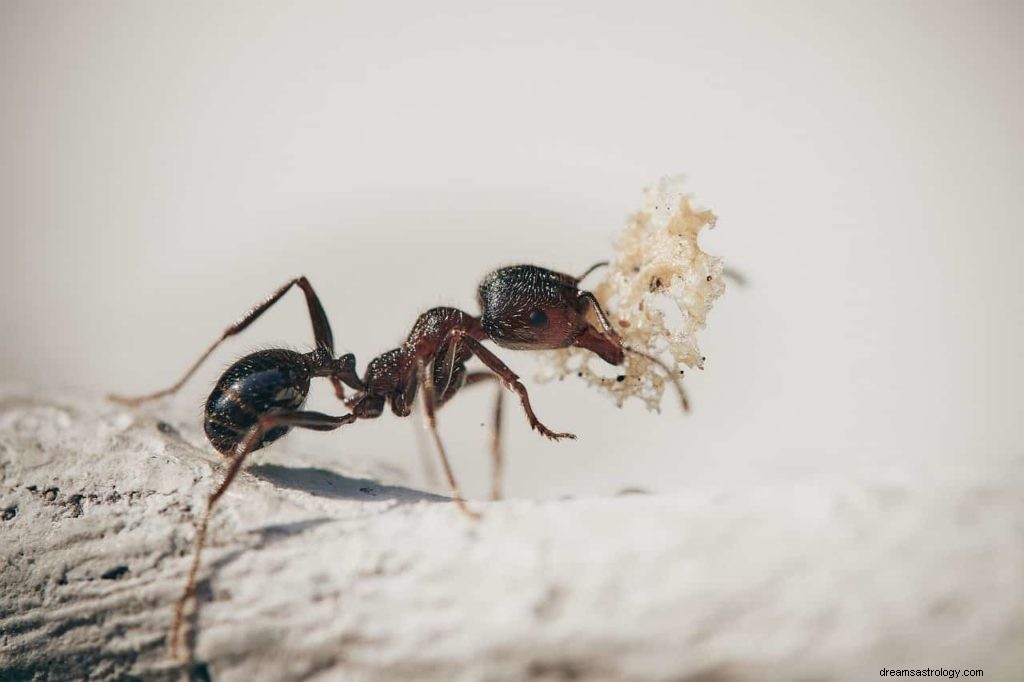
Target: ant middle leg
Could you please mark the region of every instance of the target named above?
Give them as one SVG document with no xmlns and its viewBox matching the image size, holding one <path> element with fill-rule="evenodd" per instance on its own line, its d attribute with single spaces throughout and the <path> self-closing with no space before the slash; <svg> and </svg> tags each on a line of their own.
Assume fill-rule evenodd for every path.
<svg viewBox="0 0 1024 682">
<path fill-rule="evenodd" d="M 185 587 L 176 605 L 169 637 L 171 658 L 178 659 L 180 649 L 181 631 L 187 604 L 194 594 L 203 549 L 205 545 L 209 523 L 215 505 L 237 476 L 249 454 L 257 449 L 264 435 L 270 430 L 280 427 L 296 427 L 322 431 L 333 430 L 357 420 L 354 414 L 334 416 L 312 411 L 281 411 L 267 413 L 251 428 L 236 448 L 230 465 L 221 483 L 208 499 L 206 509 L 197 526 L 194 544 L 194 552 Z"/>
<path fill-rule="evenodd" d="M 189 368 L 181 379 L 170 387 L 153 393 L 134 397 L 109 394 L 108 399 L 124 405 L 134 406 L 172 394 L 178 391 L 198 369 L 220 344 L 230 337 L 240 333 L 287 293 L 294 286 L 299 286 L 305 295 L 314 335 L 316 346 L 334 352 L 332 332 L 326 314 L 320 301 L 312 286 L 306 277 L 302 276 L 290 281 L 278 289 L 269 297 L 254 307 L 236 322 L 225 329 L 219 338 L 211 344 Z M 336 394 L 340 399 L 344 400 L 344 393 L 340 381 L 332 379 Z"/>
<path fill-rule="evenodd" d="M 501 384 L 498 375 L 490 372 L 473 372 L 467 375 L 464 386 L 468 387 L 474 384 L 485 381 L 496 381 L 496 387 L 490 434 L 491 440 L 490 444 L 492 464 L 492 475 L 490 500 L 500 500 L 502 496 L 502 485 L 504 473 L 504 455 L 501 435 L 502 431 L 504 388 Z"/>
<path fill-rule="evenodd" d="M 485 371 L 466 374 L 463 388 L 484 382 L 495 382 L 495 395 L 492 419 L 490 426 L 490 452 L 492 463 L 492 470 L 490 500 L 498 500 L 502 498 L 503 465 L 504 460 L 502 440 L 502 421 L 504 390 L 497 375 Z M 434 485 L 438 484 L 437 475 L 431 459 L 425 449 L 426 443 L 422 441 L 421 431 L 416 429 L 417 447 L 421 456 L 425 474 L 429 482 Z M 448 402 L 434 403 L 435 413 Z M 450 399 L 452 393 L 446 393 L 444 397 Z"/>
<path fill-rule="evenodd" d="M 458 486 L 437 429 L 435 400 L 432 373 L 427 370 L 426 363 L 420 359 L 417 363 L 417 377 L 424 414 L 425 425 L 430 432 L 441 461 L 452 494 L 452 498 L 457 507 L 472 520 L 478 520 L 480 515 L 468 508 Z"/>
</svg>

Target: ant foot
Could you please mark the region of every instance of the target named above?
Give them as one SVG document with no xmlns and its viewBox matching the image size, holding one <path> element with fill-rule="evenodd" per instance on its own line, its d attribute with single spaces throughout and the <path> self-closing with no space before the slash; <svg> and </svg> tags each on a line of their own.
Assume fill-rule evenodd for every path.
<svg viewBox="0 0 1024 682">
<path fill-rule="evenodd" d="M 538 422 L 532 426 L 544 436 L 555 441 L 566 439 L 576 440 L 576 434 L 566 432 L 562 433 L 552 431 L 539 422 Z"/>
<path fill-rule="evenodd" d="M 471 521 L 479 521 L 481 517 L 479 513 L 472 510 L 466 505 L 464 500 L 459 496 L 452 497 L 452 499 L 460 511 L 466 515 Z"/>
</svg>

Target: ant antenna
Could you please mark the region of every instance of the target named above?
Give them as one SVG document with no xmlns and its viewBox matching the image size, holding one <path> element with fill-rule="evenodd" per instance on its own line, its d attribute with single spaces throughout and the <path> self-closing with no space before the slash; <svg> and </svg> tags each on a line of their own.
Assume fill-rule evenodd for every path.
<svg viewBox="0 0 1024 682">
<path fill-rule="evenodd" d="M 644 358 L 660 367 L 664 372 L 666 376 L 675 387 L 681 401 L 684 412 L 690 412 L 690 405 L 687 395 L 680 379 L 663 361 L 656 357 L 629 347 L 623 346 L 624 351 L 640 356 Z"/>
<path fill-rule="evenodd" d="M 580 282 L 584 279 L 590 274 L 597 269 L 609 265 L 609 261 L 602 261 L 592 265 L 580 276 L 576 280 L 578 284 Z"/>
</svg>

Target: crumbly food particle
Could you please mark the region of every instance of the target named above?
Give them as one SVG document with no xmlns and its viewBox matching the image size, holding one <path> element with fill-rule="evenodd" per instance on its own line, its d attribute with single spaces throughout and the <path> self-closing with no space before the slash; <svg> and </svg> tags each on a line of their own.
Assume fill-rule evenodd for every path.
<svg viewBox="0 0 1024 682">
<path fill-rule="evenodd" d="M 587 350 L 576 348 L 561 349 L 545 353 L 539 380 L 552 380 L 576 374 L 592 386 L 608 393 L 621 406 L 628 397 L 640 398 L 651 410 L 659 410 L 667 382 L 679 379 L 684 368 L 703 368 L 705 359 L 697 342 L 696 333 L 704 328 L 708 312 L 716 299 L 724 292 L 723 260 L 702 251 L 698 243 L 699 232 L 705 227 L 713 227 L 717 217 L 709 210 L 695 210 L 691 196 L 685 192 L 682 177 L 664 177 L 655 185 L 646 189 L 643 206 L 630 219 L 617 240 L 614 258 L 593 290 L 626 347 L 660 358 L 674 375 L 669 378 L 663 368 L 644 357 L 627 352 L 623 367 L 609 367 Z"/>
</svg>

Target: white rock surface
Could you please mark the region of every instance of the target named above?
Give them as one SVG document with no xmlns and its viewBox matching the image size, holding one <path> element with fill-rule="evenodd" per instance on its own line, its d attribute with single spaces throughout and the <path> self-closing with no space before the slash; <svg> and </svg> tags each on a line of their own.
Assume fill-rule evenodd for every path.
<svg viewBox="0 0 1024 682">
<path fill-rule="evenodd" d="M 220 680 L 857 680 L 877 678 L 879 668 L 982 668 L 987 680 L 1018 680 L 1024 677 L 1024 472 L 1021 461 L 952 470 L 912 470 L 873 478 L 794 481 L 788 484 L 724 486 L 671 496 L 640 495 L 553 501 L 473 502 L 484 518 L 473 525 L 442 497 L 305 465 L 286 455 L 288 439 L 261 454 L 219 507 L 203 566 L 200 609 L 194 620 L 195 675 Z M 200 509 L 223 464 L 187 420 L 163 427 L 153 413 L 123 411 L 92 395 L 56 396 L 8 387 L 0 397 L 0 679 L 178 679 L 181 670 L 164 659 L 164 636 L 188 565 L 194 511 Z"/>
</svg>

